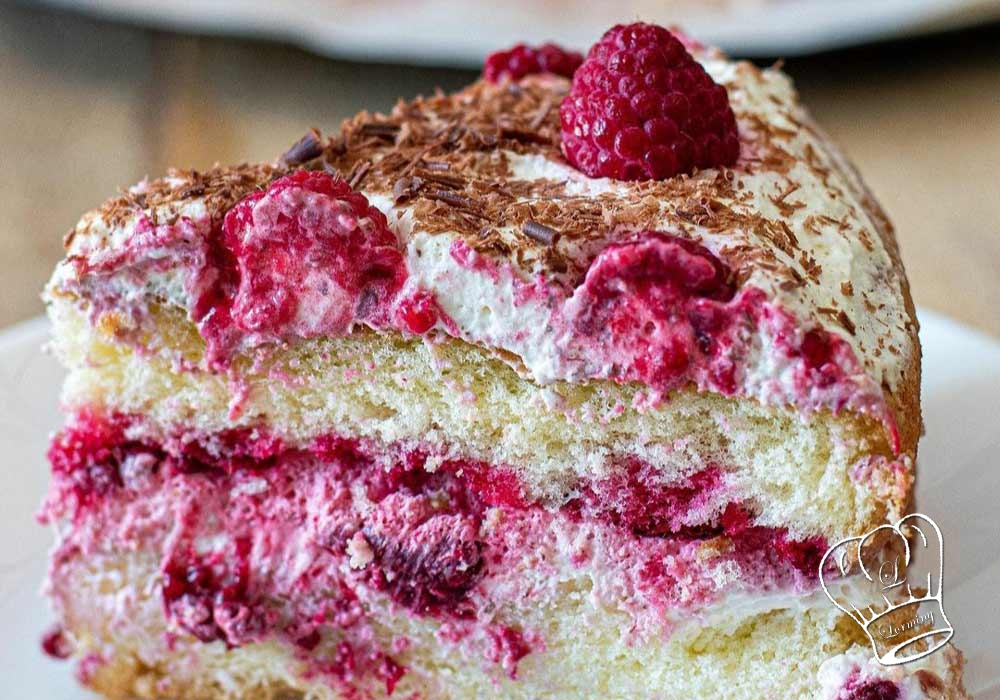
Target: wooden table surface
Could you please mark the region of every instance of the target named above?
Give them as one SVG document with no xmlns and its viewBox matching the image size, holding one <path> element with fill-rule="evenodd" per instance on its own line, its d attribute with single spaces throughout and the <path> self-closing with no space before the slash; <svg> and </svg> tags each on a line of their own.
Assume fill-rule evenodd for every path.
<svg viewBox="0 0 1000 700">
<path fill-rule="evenodd" d="M 333 131 L 341 119 L 363 108 L 387 110 L 398 97 L 461 86 L 474 76 L 467 71 L 350 63 L 328 60 L 290 47 L 258 41 L 182 36 L 0 2 L 0 155 L 8 173 L 0 182 L 0 327 L 41 313 L 38 293 L 61 252 L 60 239 L 82 212 L 144 176 L 160 174 L 167 166 L 205 167 L 216 161 L 270 160 L 312 125 Z M 916 301 L 1000 337 L 1000 26 L 964 33 L 789 60 L 786 65 L 818 120 L 849 152 L 895 221 Z"/>
</svg>

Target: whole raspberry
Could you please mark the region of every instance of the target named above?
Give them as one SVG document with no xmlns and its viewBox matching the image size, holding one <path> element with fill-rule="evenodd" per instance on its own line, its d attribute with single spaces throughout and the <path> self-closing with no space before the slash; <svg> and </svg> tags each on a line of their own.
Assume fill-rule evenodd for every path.
<svg viewBox="0 0 1000 700">
<path fill-rule="evenodd" d="M 520 43 L 508 50 L 491 53 L 485 60 L 483 71 L 484 79 L 495 84 L 505 78 L 517 80 L 529 74 L 549 73 L 571 78 L 584 59 L 580 53 L 566 50 L 552 43 L 547 43 L 539 47 L 533 47 Z"/>
<path fill-rule="evenodd" d="M 560 107 L 563 150 L 570 163 L 589 176 L 629 180 L 662 179 L 697 169 L 733 164 L 739 155 L 739 143 L 735 118 L 725 88 L 715 82 L 685 48 L 684 44 L 667 29 L 654 25 L 639 23 L 614 26 L 591 48 L 583 65 L 574 74 L 572 88 Z"/>
</svg>

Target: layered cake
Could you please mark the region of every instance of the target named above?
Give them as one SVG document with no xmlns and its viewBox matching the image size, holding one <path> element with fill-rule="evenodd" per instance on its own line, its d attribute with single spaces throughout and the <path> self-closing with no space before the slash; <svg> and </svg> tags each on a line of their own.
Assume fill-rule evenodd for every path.
<svg viewBox="0 0 1000 700">
<path fill-rule="evenodd" d="M 817 568 L 829 544 L 899 519 L 909 507 L 920 418 L 918 328 L 891 226 L 853 168 L 811 121 L 782 72 L 737 62 L 659 26 L 614 26 L 584 57 L 551 45 L 494 53 L 479 80 L 464 90 L 399 103 L 389 115 L 361 113 L 328 138 L 312 130 L 274 163 L 175 172 L 136 185 L 85 216 L 65 240 L 66 252 L 45 293 L 57 354 L 69 370 L 62 399 L 68 421 L 51 443 L 52 486 L 41 516 L 58 533 L 46 589 L 60 621 L 44 640 L 50 653 L 73 658 L 81 682 L 112 698 L 837 698 L 844 700 L 963 697 L 960 654 L 949 646 L 904 667 L 878 664 L 863 630 L 822 595 Z"/>
</svg>

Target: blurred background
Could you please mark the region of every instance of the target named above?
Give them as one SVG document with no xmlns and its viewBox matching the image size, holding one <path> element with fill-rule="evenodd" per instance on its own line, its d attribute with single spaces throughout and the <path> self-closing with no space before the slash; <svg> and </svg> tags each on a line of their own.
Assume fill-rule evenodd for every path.
<svg viewBox="0 0 1000 700">
<path fill-rule="evenodd" d="M 0 157 L 6 167 L 0 185 L 0 327 L 42 313 L 38 293 L 61 252 L 61 237 L 82 214 L 122 187 L 172 166 L 203 168 L 217 161 L 271 160 L 311 126 L 334 131 L 342 119 L 363 108 L 386 110 L 400 97 L 457 88 L 474 79 L 484 54 L 515 42 L 554 39 L 583 50 L 615 21 L 644 19 L 685 25 L 694 36 L 766 65 L 781 57 L 817 120 L 847 149 L 895 221 L 917 302 L 998 336 L 1000 331 L 1000 0 L 622 0 L 616 3 L 557 0 L 510 0 L 502 4 L 421 0 L 307 0 L 286 4 L 255 0 L 156 2 L 145 0 L 62 0 L 41 4 L 0 2 Z"/>
</svg>

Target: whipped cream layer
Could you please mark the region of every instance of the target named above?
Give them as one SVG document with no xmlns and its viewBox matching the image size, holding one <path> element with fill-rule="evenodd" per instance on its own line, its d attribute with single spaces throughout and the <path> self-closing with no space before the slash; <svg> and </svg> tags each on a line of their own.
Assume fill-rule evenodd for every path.
<svg viewBox="0 0 1000 700">
<path fill-rule="evenodd" d="M 109 312 L 140 330 L 149 303 L 167 303 L 186 309 L 209 343 L 209 360 L 300 337 L 349 332 L 352 327 L 426 335 L 445 333 L 492 350 L 538 383 L 602 379 L 645 384 L 636 402 L 654 401 L 688 382 L 703 390 L 753 397 L 770 404 L 792 404 L 805 411 L 848 408 L 884 422 L 893 447 L 907 449 L 916 440 L 915 388 L 919 383 L 916 326 L 890 225 L 851 166 L 814 125 L 784 75 L 705 52 L 698 57 L 715 80 L 726 87 L 739 125 L 742 153 L 735 167 L 658 181 L 630 183 L 588 178 L 566 164 L 559 152 L 557 107 L 569 84 L 564 79 L 538 76 L 499 86 L 478 83 L 459 93 L 400 103 L 389 116 L 361 114 L 328 143 L 309 136 L 274 166 L 243 166 L 204 173 L 176 172 L 166 179 L 141 184 L 83 219 L 67 240 L 68 255 L 52 279 L 49 295 L 70 294 L 89 302 L 95 318 Z M 244 279 L 233 280 L 228 291 L 220 279 L 251 274 L 220 233 L 230 208 L 299 166 L 342 176 L 384 214 L 401 253 L 401 286 L 392 296 L 305 273 L 270 279 L 282 295 L 299 295 L 296 321 L 262 334 L 256 327 L 226 326 L 226 343 L 216 344 L 217 300 L 245 288 Z M 299 196 L 301 227 L 335 214 L 337 204 Z M 690 263 L 718 265 L 720 281 L 709 290 L 691 276 Z M 369 263 L 362 250 L 340 253 L 362 269 Z M 267 192 L 258 204 L 266 212 L 277 209 Z"/>
</svg>

